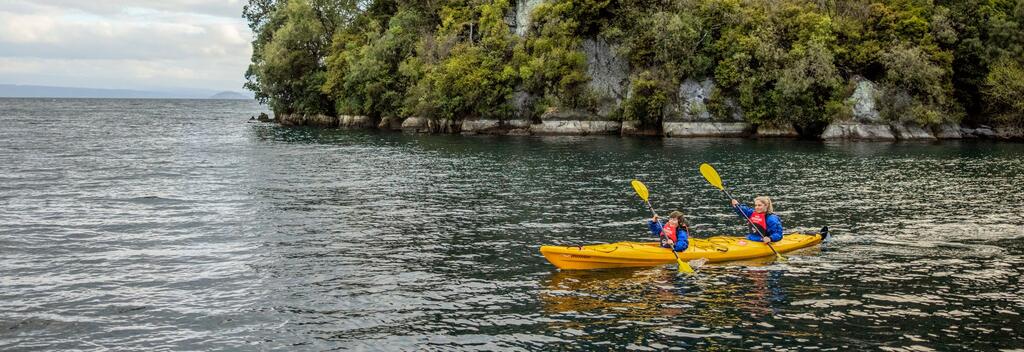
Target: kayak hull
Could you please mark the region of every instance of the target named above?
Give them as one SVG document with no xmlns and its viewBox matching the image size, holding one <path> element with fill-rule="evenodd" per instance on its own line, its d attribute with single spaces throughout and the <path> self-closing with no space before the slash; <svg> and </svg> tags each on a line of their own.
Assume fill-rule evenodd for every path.
<svg viewBox="0 0 1024 352">
<path fill-rule="evenodd" d="M 560 269 L 567 270 L 581 270 L 655 266 L 677 262 L 670 249 L 660 247 L 659 242 L 618 242 L 616 243 L 581 246 L 541 246 L 540 251 L 548 261 Z M 691 239 L 688 249 L 677 254 L 684 261 L 705 258 L 709 262 L 723 262 L 773 256 L 772 250 L 764 243 L 750 241 L 743 237 L 727 236 L 717 236 L 704 239 Z M 786 234 L 782 241 L 771 243 L 776 250 L 782 253 L 812 246 L 822 242 L 823 234 Z"/>
</svg>

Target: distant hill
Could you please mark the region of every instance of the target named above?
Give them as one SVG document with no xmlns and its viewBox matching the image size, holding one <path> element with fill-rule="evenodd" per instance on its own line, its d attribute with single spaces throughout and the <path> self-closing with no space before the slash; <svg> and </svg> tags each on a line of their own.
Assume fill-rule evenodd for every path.
<svg viewBox="0 0 1024 352">
<path fill-rule="evenodd" d="M 67 87 L 28 85 L 0 84 L 0 97 L 35 98 L 118 98 L 141 99 L 253 99 L 239 92 L 231 92 L 227 91 L 219 92 L 211 90 L 193 89 L 143 90 Z"/>
<path fill-rule="evenodd" d="M 228 91 L 224 91 L 209 97 L 208 99 L 237 99 L 244 100 L 253 99 L 253 97 L 249 96 L 236 92 Z"/>
</svg>

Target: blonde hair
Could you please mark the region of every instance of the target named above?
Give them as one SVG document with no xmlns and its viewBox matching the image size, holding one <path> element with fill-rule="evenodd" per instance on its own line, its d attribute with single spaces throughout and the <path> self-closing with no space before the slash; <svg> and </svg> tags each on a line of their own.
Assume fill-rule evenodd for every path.
<svg viewBox="0 0 1024 352">
<path fill-rule="evenodd" d="M 754 199 L 755 204 L 757 202 L 761 202 L 765 204 L 766 208 L 766 213 L 769 214 L 774 213 L 774 209 L 770 198 L 766 196 L 759 196 Z"/>
</svg>

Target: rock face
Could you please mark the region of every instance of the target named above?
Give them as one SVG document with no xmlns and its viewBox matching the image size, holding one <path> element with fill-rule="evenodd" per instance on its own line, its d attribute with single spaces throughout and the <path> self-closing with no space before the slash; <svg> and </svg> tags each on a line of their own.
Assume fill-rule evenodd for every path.
<svg viewBox="0 0 1024 352">
<path fill-rule="evenodd" d="M 594 134 L 609 135 L 619 134 L 622 128 L 622 123 L 618 121 L 609 121 L 589 112 L 576 110 L 560 110 L 555 108 L 551 108 L 541 116 L 541 123 L 537 124 L 531 124 L 530 129 L 531 133 L 545 135 L 590 135 Z"/>
<path fill-rule="evenodd" d="M 418 133 L 459 133 L 461 130 L 461 123 L 451 119 L 430 119 L 418 117 L 408 117 L 402 123 L 401 128 L 403 132 Z"/>
<path fill-rule="evenodd" d="M 544 0 L 517 0 L 515 3 L 515 9 L 512 18 L 507 19 L 515 34 L 519 35 L 521 37 L 526 35 L 530 25 L 530 15 L 535 8 L 544 2 Z"/>
<path fill-rule="evenodd" d="M 821 138 L 826 140 L 843 139 L 857 139 L 880 140 L 895 140 L 896 138 L 891 128 L 888 124 L 867 124 L 846 122 L 848 123 L 833 123 L 828 126 L 822 134 Z"/>
<path fill-rule="evenodd" d="M 462 134 L 469 134 L 484 133 L 497 130 L 501 127 L 501 121 L 496 119 L 467 119 L 462 121 L 461 130 Z"/>
<path fill-rule="evenodd" d="M 848 100 L 852 107 L 852 114 L 855 121 L 865 123 L 880 123 L 881 117 L 877 108 L 877 102 L 876 98 L 878 91 L 874 83 L 860 77 L 855 77 L 853 80 L 857 82 L 855 90 Z"/>
<path fill-rule="evenodd" d="M 656 129 L 650 128 L 642 128 L 640 121 L 623 121 L 621 125 L 621 135 L 626 136 L 658 136 L 662 133 Z"/>
<path fill-rule="evenodd" d="M 1019 140 L 1024 139 L 1024 127 L 1012 126 L 997 126 L 994 131 L 996 136 L 1001 139 L 1015 140 Z"/>
<path fill-rule="evenodd" d="M 537 124 L 531 125 L 530 130 L 533 134 L 544 135 L 614 135 L 619 134 L 622 128 L 622 123 L 617 121 L 592 121 L 570 120 L 547 120 Z"/>
<path fill-rule="evenodd" d="M 708 106 L 716 86 L 713 80 L 709 79 L 698 81 L 688 78 L 681 83 L 674 101 L 666 105 L 664 112 L 665 122 L 745 122 L 743 110 L 733 98 L 727 98 L 723 101 L 726 110 L 724 116 L 716 116 L 711 113 Z"/>
<path fill-rule="evenodd" d="M 336 117 L 319 114 L 312 115 L 298 114 L 275 114 L 275 118 L 281 125 L 288 126 L 311 126 L 332 128 L 338 126 L 338 118 Z"/>
<path fill-rule="evenodd" d="M 1024 126 L 1003 125 L 994 127 L 986 125 L 981 125 L 976 128 L 962 127 L 960 130 L 962 138 L 1002 139 L 1007 140 L 1024 140 Z"/>
<path fill-rule="evenodd" d="M 968 127 L 961 128 L 961 133 L 962 137 L 967 138 L 996 138 L 996 133 L 990 126 L 982 125 L 977 128 L 966 128 Z"/>
<path fill-rule="evenodd" d="M 663 122 L 663 131 L 666 137 L 743 137 L 751 135 L 753 128 L 750 124 L 741 122 Z"/>
<path fill-rule="evenodd" d="M 532 105 L 536 99 L 535 97 L 524 91 L 519 90 L 514 92 L 512 98 L 513 116 L 519 119 L 523 119 L 528 120 L 532 118 L 533 111 L 532 110 Z"/>
<path fill-rule="evenodd" d="M 529 120 L 514 120 L 481 119 L 466 119 L 461 122 L 461 134 L 509 134 L 514 130 L 524 130 L 528 133 L 530 126 Z"/>
<path fill-rule="evenodd" d="M 337 117 L 320 114 L 313 115 L 304 115 L 305 125 L 311 126 L 332 128 L 338 126 L 339 120 Z"/>
<path fill-rule="evenodd" d="M 852 119 L 848 121 L 839 121 L 829 124 L 822 133 L 821 138 L 825 140 L 846 139 L 887 140 L 896 140 L 897 134 L 892 126 L 881 121 L 881 116 L 877 108 L 877 97 L 879 93 L 874 83 L 861 77 L 852 78 L 856 82 L 856 87 L 853 93 L 846 101 L 851 107 Z M 908 136 L 921 131 L 904 129 L 903 133 Z"/>
<path fill-rule="evenodd" d="M 707 107 L 707 101 L 714 87 L 714 83 L 709 78 L 699 82 L 691 79 L 687 79 L 681 83 L 678 91 L 677 102 L 671 103 L 666 106 L 664 113 L 668 120 L 677 121 L 700 121 L 704 122 L 711 121 L 712 117 Z"/>
<path fill-rule="evenodd" d="M 353 115 L 343 115 L 338 117 L 338 123 L 339 127 L 343 128 L 356 129 L 368 129 L 373 128 L 377 126 L 377 122 L 372 118 L 367 116 Z"/>
<path fill-rule="evenodd" d="M 916 124 L 906 123 L 902 124 L 896 123 L 891 125 L 893 131 L 897 139 L 906 140 L 923 140 L 936 139 L 932 132 Z"/>
<path fill-rule="evenodd" d="M 608 117 L 628 94 L 629 86 L 629 65 L 625 58 L 619 55 L 613 46 L 603 39 L 584 39 L 582 43 L 582 49 L 587 59 L 587 72 L 591 79 L 587 87 L 600 97 L 598 109 L 598 115 Z"/>
<path fill-rule="evenodd" d="M 668 137 L 738 137 L 751 136 L 754 132 L 753 126 L 743 121 L 742 111 L 734 101 L 729 100 L 725 101 L 728 111 L 726 116 L 713 116 L 709 110 L 707 105 L 715 87 L 714 81 L 707 79 L 700 81 L 688 79 L 681 83 L 675 100 L 667 105 L 663 112 L 665 116 L 662 125 L 663 134 Z"/>
<path fill-rule="evenodd" d="M 302 125 L 304 121 L 301 115 L 295 114 L 282 114 L 274 113 L 274 120 L 283 126 L 298 126 Z"/>
<path fill-rule="evenodd" d="M 758 126 L 756 134 L 757 137 L 766 138 L 794 138 L 799 137 L 799 133 L 793 125 L 787 125 L 785 126 Z"/>
<path fill-rule="evenodd" d="M 423 118 L 415 117 L 408 117 L 402 122 L 401 126 L 402 132 L 425 133 L 429 132 L 427 124 L 427 119 Z"/>
<path fill-rule="evenodd" d="M 269 115 L 264 112 L 261 112 L 258 117 L 257 120 L 261 122 L 269 122 L 273 120 L 269 117 Z"/>
<path fill-rule="evenodd" d="M 935 137 L 939 139 L 958 139 L 962 138 L 961 130 L 960 127 L 955 124 L 942 124 L 944 125 L 934 126 L 932 130 Z"/>
<path fill-rule="evenodd" d="M 395 117 L 383 117 L 377 127 L 379 129 L 386 130 L 390 130 L 394 131 L 402 129 L 402 119 Z"/>
</svg>

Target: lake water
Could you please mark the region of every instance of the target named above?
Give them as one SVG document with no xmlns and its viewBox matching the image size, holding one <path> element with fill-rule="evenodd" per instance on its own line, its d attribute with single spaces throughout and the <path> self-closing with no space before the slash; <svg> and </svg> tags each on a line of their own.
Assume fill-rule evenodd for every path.
<svg viewBox="0 0 1024 352">
<path fill-rule="evenodd" d="M 965 141 L 933 143 L 834 143 L 782 140 L 414 135 L 386 132 L 288 128 L 246 121 L 262 108 L 248 101 L 0 99 L 0 350 L 251 350 L 255 349 L 350 350 L 697 350 L 1009 350 L 1024 347 L 1024 219 L 1024 144 Z M 544 244 L 576 245 L 631 240 L 653 240 L 640 222 L 648 214 L 628 183 L 638 177 L 650 188 L 652 204 L 661 212 L 683 209 L 697 237 L 740 233 L 744 229 L 723 198 L 697 171 L 701 162 L 713 163 L 735 195 L 748 203 L 754 195 L 771 195 L 788 231 L 815 231 L 827 224 L 835 236 L 821 246 L 788 255 L 789 262 L 758 261 L 704 265 L 695 277 L 677 276 L 674 265 L 644 269 L 572 272 L 556 270 L 537 251 Z"/>
</svg>

